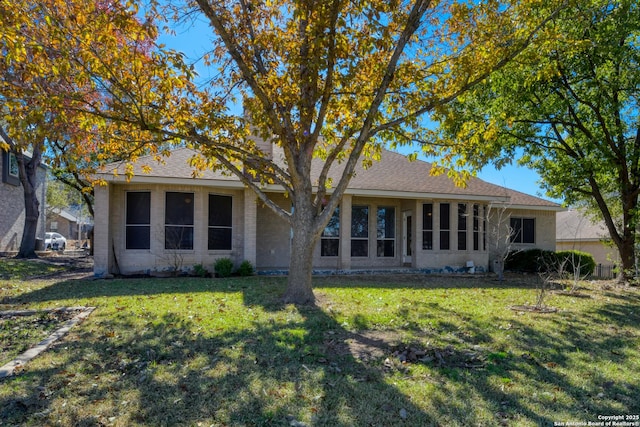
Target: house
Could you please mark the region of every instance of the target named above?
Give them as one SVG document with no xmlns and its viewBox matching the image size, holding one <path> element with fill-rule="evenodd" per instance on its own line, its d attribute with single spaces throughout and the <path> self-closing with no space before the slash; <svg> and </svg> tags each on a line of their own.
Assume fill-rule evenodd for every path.
<svg viewBox="0 0 640 427">
<path fill-rule="evenodd" d="M 597 266 L 595 276 L 613 277 L 613 270 L 615 265 L 619 263 L 619 254 L 612 242 L 605 224 L 601 222 L 596 222 L 591 219 L 580 210 L 570 209 L 570 210 L 559 212 L 556 219 L 556 250 L 577 250 L 589 253 L 593 256 Z"/>
<path fill-rule="evenodd" d="M 486 214 L 498 205 L 508 211 L 511 226 L 515 231 L 511 240 L 514 248 L 555 249 L 555 217 L 560 205 L 472 178 L 465 188 L 456 187 L 446 175 L 430 176 L 431 164 L 423 161 L 408 162 L 406 156 L 385 150 L 380 161 L 365 169 L 359 166 L 338 208 L 315 249 L 314 269 L 337 271 L 408 268 L 429 271 L 463 271 L 470 266 L 485 272 L 490 264 Z M 148 273 L 179 267 L 187 269 L 199 264 L 210 269 L 217 258 L 229 257 L 237 264 L 247 259 L 260 271 L 282 271 L 288 268 L 291 232 L 288 225 L 265 206 L 234 176 L 208 170 L 195 179 L 187 162 L 197 152 L 187 149 L 177 149 L 161 165 L 151 157 L 140 158 L 134 167 L 134 176 L 127 182 L 124 164 L 111 164 L 100 177 L 105 185 L 95 186 L 95 230 L 94 259 L 96 275 Z M 289 207 L 290 203 L 281 187 L 270 185 L 264 188 L 282 207 Z M 343 165 L 333 165 L 331 174 L 337 178 Z M 316 162 L 312 173 L 318 176 L 321 164 Z"/>
<path fill-rule="evenodd" d="M 23 189 L 18 174 L 18 165 L 15 154 L 0 148 L 0 173 L 2 177 L 0 184 L 0 253 L 9 254 L 17 252 L 20 247 L 25 219 L 25 206 Z M 43 239 L 45 232 L 45 211 L 46 185 L 46 171 L 45 166 L 41 164 L 37 171 L 37 195 L 40 205 L 37 236 Z M 0 126 L 0 145 L 12 145 L 12 141 Z"/>
<path fill-rule="evenodd" d="M 52 208 L 48 213 L 46 224 L 46 231 L 57 232 L 63 235 L 70 240 L 86 240 L 89 232 L 92 227 L 92 223 L 91 218 L 84 216 L 79 217 L 65 209 Z"/>
</svg>

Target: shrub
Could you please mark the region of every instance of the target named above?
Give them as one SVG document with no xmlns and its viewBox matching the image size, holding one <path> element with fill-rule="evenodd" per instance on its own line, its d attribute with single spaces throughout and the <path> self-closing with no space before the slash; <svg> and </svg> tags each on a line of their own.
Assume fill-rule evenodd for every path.
<svg viewBox="0 0 640 427">
<path fill-rule="evenodd" d="M 202 264 L 197 264 L 193 266 L 193 274 L 199 277 L 206 277 L 208 273 L 207 271 Z"/>
<path fill-rule="evenodd" d="M 545 269 L 545 265 L 553 262 L 553 252 L 539 249 L 530 249 L 523 251 L 515 251 L 510 253 L 507 258 L 505 264 L 505 269 L 507 270 L 534 273 Z"/>
<path fill-rule="evenodd" d="M 594 272 L 596 265 L 594 258 L 591 254 L 585 252 L 574 250 L 567 250 L 565 251 L 559 251 L 555 253 L 559 264 L 566 261 L 565 270 L 571 273 L 579 267 L 580 271 L 579 272 L 580 277 L 585 277 L 590 275 Z"/>
<path fill-rule="evenodd" d="M 234 265 L 232 260 L 228 258 L 219 258 L 214 264 L 214 270 L 217 277 L 228 277 L 232 275 Z"/>
<path fill-rule="evenodd" d="M 574 267 L 580 266 L 580 277 L 591 275 L 595 269 L 595 261 L 592 255 L 587 253 L 573 250 L 556 252 L 537 249 L 530 249 L 523 251 L 518 251 L 510 253 L 506 260 L 505 267 L 506 270 L 526 272 L 530 273 L 556 271 L 564 263 L 564 272 L 573 273 Z"/>
<path fill-rule="evenodd" d="M 241 276 L 250 276 L 254 274 L 254 268 L 251 262 L 247 260 L 244 260 L 240 265 L 238 270 L 238 274 Z"/>
</svg>

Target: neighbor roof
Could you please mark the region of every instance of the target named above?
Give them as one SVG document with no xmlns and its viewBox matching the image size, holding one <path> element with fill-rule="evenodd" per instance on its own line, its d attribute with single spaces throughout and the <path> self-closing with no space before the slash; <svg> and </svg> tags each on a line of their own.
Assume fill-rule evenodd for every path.
<svg viewBox="0 0 640 427">
<path fill-rule="evenodd" d="M 575 241 L 579 240 L 586 241 L 598 241 L 609 238 L 608 232 L 605 226 L 602 222 L 594 222 L 580 211 L 576 210 L 570 210 L 562 212 L 558 212 L 556 219 L 556 241 Z"/>
<path fill-rule="evenodd" d="M 375 162 L 365 170 L 360 162 L 347 190 L 347 194 L 407 198 L 443 198 L 473 200 L 498 201 L 509 204 L 509 207 L 534 207 L 543 209 L 560 210 L 560 206 L 555 203 L 487 182 L 475 177 L 469 178 L 466 187 L 459 187 L 445 174 L 431 176 L 432 164 L 421 160 L 409 161 L 406 156 L 392 151 L 384 150 L 380 162 Z M 184 183 L 184 180 L 198 180 L 199 185 L 216 185 L 236 187 L 244 187 L 236 176 L 216 171 L 206 170 L 196 178 L 188 160 L 199 153 L 195 150 L 183 148 L 174 150 L 161 164 L 152 156 L 141 157 L 134 165 L 134 175 L 132 182 Z M 102 177 L 111 181 L 125 181 L 124 175 L 125 169 L 124 163 L 114 163 L 106 167 Z M 337 183 L 345 164 L 333 164 L 329 176 Z M 312 178 L 317 179 L 322 167 L 322 161 L 318 160 L 313 163 Z M 151 169 L 149 173 L 142 172 L 146 166 Z M 269 190 L 278 192 L 278 187 L 272 186 Z"/>
</svg>

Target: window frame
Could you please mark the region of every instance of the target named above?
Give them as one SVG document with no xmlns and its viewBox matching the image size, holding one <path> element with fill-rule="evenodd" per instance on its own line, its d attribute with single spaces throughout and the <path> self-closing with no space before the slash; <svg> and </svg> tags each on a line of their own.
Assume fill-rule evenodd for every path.
<svg viewBox="0 0 640 427">
<path fill-rule="evenodd" d="M 369 216 L 370 207 L 367 205 L 356 205 L 352 206 L 352 210 L 351 215 L 352 215 L 351 228 L 351 257 L 358 258 L 369 258 L 369 226 L 370 214 Z M 354 235 L 354 215 L 355 211 L 361 209 L 366 212 L 365 230 L 364 228 L 363 236 Z M 356 247 L 365 248 L 365 255 L 360 255 L 354 254 L 354 248 Z M 354 241 L 361 244 L 359 245 L 354 245 Z M 360 243 L 364 242 L 365 242 L 364 246 Z"/>
<path fill-rule="evenodd" d="M 376 209 L 376 256 L 382 258 L 395 258 L 396 254 L 396 242 L 397 210 L 395 206 L 378 206 Z M 387 220 L 386 211 L 391 209 L 393 213 L 392 221 L 394 221 L 390 230 L 392 235 L 391 237 L 387 237 L 386 233 L 389 229 L 386 223 Z M 383 228 L 381 228 L 380 218 L 380 213 L 383 209 L 385 212 L 385 223 Z M 388 243 L 391 243 L 392 254 L 388 255 L 386 253 Z M 382 233 L 384 236 L 380 237 Z"/>
<path fill-rule="evenodd" d="M 17 163 L 17 158 L 15 153 L 8 151 L 0 150 L 2 154 L 2 182 L 9 184 L 13 186 L 20 186 L 21 184 L 19 177 L 19 166 Z M 15 173 L 11 173 L 12 158 L 18 169 Z"/>
<path fill-rule="evenodd" d="M 536 236 L 536 223 L 535 218 L 531 217 L 510 217 L 510 227 L 512 231 L 511 239 L 511 243 L 518 244 L 536 244 L 535 234 Z M 530 226 L 528 227 L 525 226 L 525 221 Z M 515 222 L 518 225 L 514 225 Z"/>
<path fill-rule="evenodd" d="M 439 219 L 440 245 L 439 243 L 440 250 L 451 250 L 451 220 L 450 215 L 451 211 L 451 207 L 450 203 L 440 203 L 439 208 L 440 217 Z"/>
<path fill-rule="evenodd" d="M 165 234 L 164 239 L 164 249 L 167 251 L 190 251 L 194 250 L 195 244 L 195 192 L 173 191 L 165 191 L 165 198 L 164 227 Z M 179 222 L 168 222 L 169 216 L 169 207 L 177 208 L 176 200 L 169 201 L 169 195 L 180 195 L 188 197 L 190 195 L 190 202 L 187 202 L 187 198 L 183 198 L 186 206 L 191 205 L 190 220 L 190 225 L 188 217 L 185 223 Z M 179 236 L 179 243 L 170 244 L 169 238 L 172 230 L 176 230 L 181 229 Z M 184 234 L 186 230 L 188 234 Z M 186 243 L 186 247 L 182 246 Z M 176 221 L 181 221 L 181 218 Z"/>
<path fill-rule="evenodd" d="M 143 250 L 148 251 L 151 247 L 151 191 L 145 190 L 136 190 L 132 191 L 126 191 L 125 196 L 125 221 L 124 219 L 125 227 L 125 250 Z M 149 211 L 143 216 L 148 218 L 148 222 L 129 222 L 133 215 L 129 215 L 129 209 L 133 201 L 128 198 L 135 194 L 141 195 L 144 194 L 147 196 L 147 204 L 146 209 Z M 129 231 L 134 229 L 145 229 L 147 230 L 145 238 L 146 244 L 134 246 L 129 244 L 133 242 L 134 237 Z"/>
<path fill-rule="evenodd" d="M 472 210 L 473 214 L 472 226 L 473 234 L 473 251 L 480 251 L 480 214 L 481 208 L 480 204 L 473 204 Z"/>
<path fill-rule="evenodd" d="M 433 250 L 433 203 L 423 203 L 422 220 L 423 218 L 422 227 L 422 250 Z"/>
<path fill-rule="evenodd" d="M 465 203 L 457 203 L 457 235 L 458 239 L 457 244 L 457 249 L 460 251 L 467 251 L 467 243 L 468 221 L 468 205 Z"/>
<path fill-rule="evenodd" d="M 207 250 L 212 251 L 229 251 L 233 250 L 233 196 L 228 194 L 223 194 L 209 193 L 207 201 L 208 205 L 207 228 Z M 230 212 L 224 216 L 228 216 L 229 225 L 224 224 L 221 222 L 217 224 L 212 224 L 212 202 L 217 198 L 224 198 L 229 207 Z M 229 236 L 224 240 L 228 240 L 228 247 L 212 247 L 212 242 L 215 242 L 219 240 L 212 239 L 212 233 L 216 231 L 220 231 L 222 230 L 228 230 Z"/>
<path fill-rule="evenodd" d="M 341 229 L 340 218 L 340 205 L 334 211 L 330 219 L 321 235 L 320 248 L 320 256 L 325 258 L 332 257 L 338 257 L 340 254 L 340 233 Z"/>
</svg>

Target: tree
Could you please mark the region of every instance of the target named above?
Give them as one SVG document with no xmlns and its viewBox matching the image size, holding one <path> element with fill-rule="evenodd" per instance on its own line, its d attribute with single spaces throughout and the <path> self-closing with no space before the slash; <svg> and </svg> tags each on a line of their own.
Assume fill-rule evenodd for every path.
<svg viewBox="0 0 640 427">
<path fill-rule="evenodd" d="M 109 88 L 98 81 L 89 81 L 91 74 L 82 69 L 88 65 L 82 59 L 91 49 L 90 44 L 100 44 L 103 50 L 93 51 L 96 60 L 119 50 L 128 51 L 127 59 L 140 62 L 148 58 L 155 32 L 154 28 L 147 28 L 136 18 L 134 13 L 116 2 L 79 2 L 69 1 L 17 2 L 0 1 L 0 17 L 4 25 L 0 40 L 0 52 L 3 58 L 0 62 L 0 85 L 1 119 L 14 138 L 12 150 L 16 153 L 20 167 L 20 178 L 25 195 L 26 221 L 18 257 L 35 257 L 36 229 L 39 203 L 33 187 L 37 165 L 44 156 L 56 178 L 78 191 L 93 216 L 93 193 L 91 176 L 105 159 L 118 160 L 152 152 L 157 146 L 150 148 L 135 143 L 134 138 L 141 132 L 131 129 L 124 133 L 122 125 L 114 127 L 88 119 L 80 106 L 99 102 L 108 103 Z M 101 62 L 103 67 L 118 67 L 117 61 Z M 31 159 L 24 158 L 21 153 L 27 149 L 32 155 Z M 107 137 L 110 143 L 95 141 Z"/>
<path fill-rule="evenodd" d="M 37 197 L 37 170 L 40 165 L 42 156 L 41 145 L 29 137 L 38 138 L 37 132 L 30 128 L 31 132 L 21 134 L 20 137 L 27 140 L 21 139 L 19 144 L 12 138 L 2 131 L 3 139 L 7 146 L 0 148 L 12 152 L 15 156 L 18 168 L 18 177 L 23 189 L 25 212 L 25 221 L 19 249 L 16 258 L 36 258 L 36 239 L 38 219 L 40 215 L 40 203 Z M 26 148 L 32 148 L 29 155 L 25 155 Z"/>
<path fill-rule="evenodd" d="M 115 154 L 124 146 L 109 140 L 109 134 L 136 141 L 139 151 L 161 152 L 157 142 L 171 140 L 197 147 L 205 156 L 193 160 L 194 167 L 224 169 L 238 176 L 262 201 L 293 228 L 290 266 L 285 301 L 301 304 L 314 303 L 311 279 L 313 249 L 343 194 L 359 161 L 369 163 L 379 157 L 383 144 L 408 144 L 425 135 L 422 117 L 473 87 L 517 55 L 557 12 L 558 4 L 534 0 L 506 3 L 491 1 L 476 5 L 465 2 L 398 1 L 376 0 L 360 2 L 328 1 L 238 1 L 218 2 L 195 0 L 167 12 L 165 2 L 140 12 L 131 1 L 126 8 L 110 1 L 108 10 L 119 18 L 110 20 L 98 14 L 94 20 L 80 22 L 79 14 L 91 16 L 96 6 L 86 0 L 66 1 L 67 8 L 55 8 L 56 0 L 38 2 L 43 20 L 23 20 L 20 33 L 29 33 L 34 26 L 45 32 L 43 58 L 95 91 L 92 102 L 76 102 L 77 92 L 64 94 L 64 108 L 85 112 L 85 122 L 103 129 L 107 148 Z M 211 49 L 203 55 L 202 64 L 215 70 L 206 84 L 195 85 L 193 70 L 181 55 L 158 46 L 143 56 L 130 43 L 114 42 L 109 34 L 137 34 L 152 41 L 157 34 L 155 25 L 162 16 L 177 21 L 190 17 L 207 20 L 213 31 Z M 278 206 L 264 190 L 263 183 L 282 185 L 291 200 L 291 208 Z M 283 149 L 284 165 L 260 150 L 257 139 L 269 140 Z M 340 162 L 344 170 L 336 183 L 328 179 L 330 168 Z M 320 177 L 312 183 L 311 168 L 314 158 L 323 161 Z M 246 117 L 229 106 L 242 102 Z M 25 0 L 17 11 L 30 10 Z M 101 43 L 85 43 L 98 37 Z"/>
<path fill-rule="evenodd" d="M 579 2 L 561 12 L 557 20 L 545 30 L 549 36 L 542 34 L 512 63 L 441 111 L 438 118 L 443 124 L 439 137 L 444 145 L 458 140 L 467 142 L 465 150 L 457 152 L 458 156 L 479 166 L 488 161 L 487 155 L 504 154 L 498 164 L 514 157 L 518 148 L 525 150 L 520 162 L 533 168 L 540 174 L 547 194 L 564 199 L 567 204 L 585 204 L 597 210 L 620 254 L 623 273 L 618 278 L 626 283 L 633 277 L 636 241 L 639 222 L 640 168 L 640 6 L 634 1 L 593 0 L 586 2 Z"/>
</svg>

